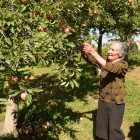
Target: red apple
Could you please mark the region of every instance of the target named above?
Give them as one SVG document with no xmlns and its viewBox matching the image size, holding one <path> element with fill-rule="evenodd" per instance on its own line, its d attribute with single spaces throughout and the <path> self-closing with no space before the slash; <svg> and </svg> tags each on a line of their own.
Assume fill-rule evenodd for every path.
<svg viewBox="0 0 140 140">
<path fill-rule="evenodd" d="M 9 82 L 11 84 L 17 84 L 19 80 L 18 76 L 14 76 L 14 75 L 10 77 Z"/>
<path fill-rule="evenodd" d="M 24 93 L 20 93 L 22 94 L 20 96 L 22 100 L 26 100 L 27 92 L 22 92 Z"/>
<path fill-rule="evenodd" d="M 36 12 L 34 11 L 33 11 L 29 13 L 29 17 L 31 18 L 36 16 Z"/>
<path fill-rule="evenodd" d="M 64 27 L 64 32 L 67 33 L 71 30 L 67 27 L 65 29 Z"/>
<path fill-rule="evenodd" d="M 40 27 L 38 28 L 39 32 L 45 32 L 45 29 L 42 27 Z"/>
<path fill-rule="evenodd" d="M 99 14 L 99 10 L 98 9 L 94 9 L 93 12 L 93 14 L 98 15 Z"/>
<path fill-rule="evenodd" d="M 25 4 L 27 3 L 27 0 L 21 0 L 22 3 Z"/>
<path fill-rule="evenodd" d="M 51 15 L 47 15 L 46 17 L 48 20 L 52 20 L 52 19 Z"/>
<path fill-rule="evenodd" d="M 65 28 L 65 24 L 64 23 L 60 23 L 59 26 L 62 30 L 63 29 Z"/>
</svg>

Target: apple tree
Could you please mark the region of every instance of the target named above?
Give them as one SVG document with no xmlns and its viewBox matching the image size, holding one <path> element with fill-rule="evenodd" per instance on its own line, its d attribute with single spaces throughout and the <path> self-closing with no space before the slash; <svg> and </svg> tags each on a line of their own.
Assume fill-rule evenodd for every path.
<svg viewBox="0 0 140 140">
<path fill-rule="evenodd" d="M 38 63 L 42 63 L 45 66 L 54 63 L 58 63 L 62 66 L 64 64 L 64 69 L 62 69 L 65 74 L 64 77 L 60 77 L 60 82 L 63 82 L 63 79 L 68 76 L 70 71 L 73 77 L 78 70 L 76 63 L 73 68 L 71 64 L 75 59 L 74 55 L 77 49 L 72 41 L 70 41 L 66 38 L 72 33 L 69 28 L 60 27 L 59 19 L 54 15 L 53 17 L 53 9 L 59 4 L 58 2 L 48 1 L 42 0 L 44 1 L 16 0 L 7 0 L 0 2 L 0 38 L 0 70 L 1 74 L 0 83 L 0 98 L 1 104 L 7 104 L 4 126 L 4 132 L 12 133 L 16 131 L 16 127 L 18 114 L 18 104 L 21 98 L 25 101 L 28 106 L 32 101 L 32 95 L 38 92 L 40 92 L 43 90 L 37 88 L 33 89 L 26 88 L 26 84 L 31 74 L 30 68 L 38 65 Z M 76 81 L 72 79 L 69 80 L 72 80 L 71 86 L 78 85 Z M 70 70 L 66 73 L 67 69 L 65 67 L 69 67 Z M 67 83 L 71 83 L 68 80 Z"/>
<path fill-rule="evenodd" d="M 87 36 L 89 33 L 90 29 L 92 29 L 91 32 L 93 35 L 93 40 L 96 40 L 98 45 L 98 51 L 102 56 L 102 40 L 103 36 L 106 32 L 106 34 L 112 33 L 113 36 L 116 36 L 123 41 L 128 42 L 132 36 L 139 34 L 139 24 L 140 26 L 139 19 L 138 21 L 140 15 L 139 12 L 140 3 L 136 0 L 127 0 L 123 1 L 119 0 L 109 1 L 105 0 L 85 1 L 74 1 L 72 0 L 68 2 L 62 1 L 61 7 L 62 7 L 60 12 L 58 13 L 57 13 L 60 18 L 70 26 L 72 26 L 74 31 L 75 31 L 74 37 L 76 42 L 78 42 L 77 37 L 80 36 L 80 37 Z M 97 34 L 98 31 L 98 36 Z"/>
</svg>

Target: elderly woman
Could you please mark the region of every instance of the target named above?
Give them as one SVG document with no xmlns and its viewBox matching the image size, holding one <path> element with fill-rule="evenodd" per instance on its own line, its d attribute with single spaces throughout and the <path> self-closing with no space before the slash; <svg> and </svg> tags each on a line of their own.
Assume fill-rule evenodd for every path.
<svg viewBox="0 0 140 140">
<path fill-rule="evenodd" d="M 127 52 L 127 47 L 124 43 L 116 41 L 111 43 L 109 48 L 108 53 L 107 61 L 97 53 L 94 49 L 91 44 L 85 42 L 82 46 L 82 54 L 84 59 L 91 64 L 92 64 L 101 69 L 100 80 L 99 99 L 98 103 L 98 107 L 96 119 L 96 134 L 99 138 L 107 140 L 125 140 L 125 137 L 122 131 L 121 132 L 121 127 L 123 119 L 124 112 L 125 106 L 125 97 L 126 93 L 125 86 L 125 77 L 126 73 L 128 70 L 128 64 L 124 59 Z"/>
</svg>

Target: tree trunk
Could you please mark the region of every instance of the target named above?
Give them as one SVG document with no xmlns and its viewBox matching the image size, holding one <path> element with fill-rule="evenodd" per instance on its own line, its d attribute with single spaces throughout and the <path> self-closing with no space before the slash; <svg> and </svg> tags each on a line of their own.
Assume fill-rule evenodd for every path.
<svg viewBox="0 0 140 140">
<path fill-rule="evenodd" d="M 102 40 L 104 32 L 105 31 L 99 30 L 99 34 L 98 43 L 98 52 L 102 57 Z"/>
<path fill-rule="evenodd" d="M 104 32 L 105 31 L 99 30 L 99 34 L 98 43 L 98 52 L 101 57 L 102 55 L 102 40 Z M 97 75 L 100 75 L 101 71 L 101 69 L 97 68 L 96 71 Z"/>
<path fill-rule="evenodd" d="M 4 124 L 4 130 L 5 134 L 13 134 L 14 136 L 17 135 L 17 128 L 16 130 L 18 115 L 18 105 L 13 98 L 9 98 L 8 101 L 9 105 L 7 105 L 6 110 L 6 114 Z"/>
</svg>

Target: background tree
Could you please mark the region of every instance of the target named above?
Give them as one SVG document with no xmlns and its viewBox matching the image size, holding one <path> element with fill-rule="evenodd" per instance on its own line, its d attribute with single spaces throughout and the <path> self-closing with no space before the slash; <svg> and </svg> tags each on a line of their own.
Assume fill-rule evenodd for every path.
<svg viewBox="0 0 140 140">
<path fill-rule="evenodd" d="M 139 8 L 140 4 L 139 1 L 134 0 L 130 1 L 123 1 L 119 0 L 111 1 L 104 0 L 84 1 L 75 1 L 71 0 L 70 2 L 63 1 L 61 4 L 61 11 L 58 13 L 57 11 L 56 13 L 60 18 L 70 26 L 72 27 L 75 34 L 74 38 L 76 39 L 76 43 L 77 41 L 78 43 L 77 36 L 81 37 L 82 36 L 88 36 L 90 29 L 93 34 L 93 40 L 97 40 L 99 54 L 102 54 L 102 39 L 104 34 L 107 33 L 112 33 L 112 35 L 116 35 L 123 41 L 128 42 L 130 38 L 134 36 L 135 35 L 139 34 L 139 24 L 140 26 L 139 19 L 138 21 L 140 15 L 139 12 Z M 98 37 L 97 35 L 96 33 L 98 33 Z"/>
</svg>

